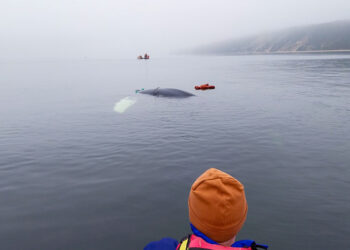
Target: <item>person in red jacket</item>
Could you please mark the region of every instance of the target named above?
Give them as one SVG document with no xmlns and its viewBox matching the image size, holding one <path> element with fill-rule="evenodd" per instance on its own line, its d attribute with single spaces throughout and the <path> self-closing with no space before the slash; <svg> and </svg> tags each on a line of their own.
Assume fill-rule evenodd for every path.
<svg viewBox="0 0 350 250">
<path fill-rule="evenodd" d="M 152 242 L 147 245 L 143 250 L 175 250 L 198 249 L 235 250 L 244 249 L 269 248 L 265 245 L 259 245 L 250 240 L 236 241 L 236 236 L 241 229 L 246 219 L 248 207 L 244 190 L 244 186 L 240 182 L 230 175 L 212 167 L 199 176 L 193 184 L 190 191 L 188 201 L 189 216 L 190 224 L 193 234 L 186 237 L 179 243 L 175 240 L 170 238 L 164 238 L 160 241 Z"/>
</svg>

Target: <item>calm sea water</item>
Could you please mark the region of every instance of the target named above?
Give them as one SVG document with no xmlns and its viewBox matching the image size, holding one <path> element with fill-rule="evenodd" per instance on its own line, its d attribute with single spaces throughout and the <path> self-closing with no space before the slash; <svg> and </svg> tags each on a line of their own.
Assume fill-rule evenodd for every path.
<svg viewBox="0 0 350 250">
<path fill-rule="evenodd" d="M 179 239 L 188 233 L 187 198 L 189 189 L 195 178 L 208 168 L 215 167 L 227 172 L 239 179 L 245 185 L 249 206 L 248 217 L 239 239 L 251 238 L 270 245 L 271 249 L 345 249 L 349 248 L 350 219 L 350 55 L 281 55 L 275 56 L 199 57 L 176 57 L 142 61 L 132 60 L 41 62 L 33 63 L 0 63 L 0 248 L 8 250 L 29 249 L 141 249 L 147 242 L 167 236 Z M 167 99 L 135 94 L 135 88 L 174 87 L 194 93 L 198 96 L 185 99 Z M 122 115 L 113 111 L 114 104 L 128 95 L 138 101 Z M 217 85 L 214 91 L 195 91 L 192 86 L 208 82 Z"/>
</svg>

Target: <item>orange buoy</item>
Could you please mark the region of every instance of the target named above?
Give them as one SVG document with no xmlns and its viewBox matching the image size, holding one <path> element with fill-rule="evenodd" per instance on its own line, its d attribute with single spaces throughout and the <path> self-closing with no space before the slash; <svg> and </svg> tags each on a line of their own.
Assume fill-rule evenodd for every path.
<svg viewBox="0 0 350 250">
<path fill-rule="evenodd" d="M 204 84 L 203 85 L 195 86 L 195 89 L 198 90 L 204 90 L 211 89 L 215 89 L 215 86 L 214 85 Z"/>
</svg>

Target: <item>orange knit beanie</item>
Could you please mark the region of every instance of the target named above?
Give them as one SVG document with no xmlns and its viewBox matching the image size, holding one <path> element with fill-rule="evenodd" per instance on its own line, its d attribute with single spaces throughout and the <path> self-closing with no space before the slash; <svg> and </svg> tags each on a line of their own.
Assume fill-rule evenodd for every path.
<svg viewBox="0 0 350 250">
<path fill-rule="evenodd" d="M 188 202 L 190 222 L 201 232 L 213 240 L 219 243 L 227 241 L 234 237 L 238 233 L 245 222 L 248 208 L 243 185 L 237 180 L 231 176 L 215 168 L 211 168 L 198 177 L 191 187 Z"/>
</svg>

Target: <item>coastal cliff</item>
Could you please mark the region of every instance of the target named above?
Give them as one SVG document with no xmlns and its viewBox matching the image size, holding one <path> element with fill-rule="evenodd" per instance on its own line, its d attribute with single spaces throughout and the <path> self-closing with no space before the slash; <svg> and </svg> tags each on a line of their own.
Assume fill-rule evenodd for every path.
<svg viewBox="0 0 350 250">
<path fill-rule="evenodd" d="M 346 21 L 337 21 L 335 22 L 308 26 L 292 28 L 276 32 L 268 33 L 259 35 L 236 40 L 232 40 L 210 45 L 195 49 L 192 53 L 199 54 L 221 54 L 225 55 L 234 54 L 251 54 L 288 53 L 325 52 L 350 51 L 350 20 Z"/>
</svg>

